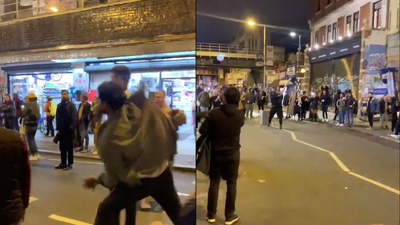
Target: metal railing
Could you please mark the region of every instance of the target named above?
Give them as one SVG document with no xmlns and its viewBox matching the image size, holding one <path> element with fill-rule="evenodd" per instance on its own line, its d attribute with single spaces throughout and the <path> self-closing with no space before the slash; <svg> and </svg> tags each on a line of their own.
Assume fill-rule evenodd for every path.
<svg viewBox="0 0 400 225">
<path fill-rule="evenodd" d="M 263 54 L 263 53 L 262 49 L 254 49 L 256 50 L 245 48 L 244 46 L 236 45 L 223 44 L 209 43 L 196 43 L 196 51 L 213 52 L 227 53 L 246 54 Z"/>
<path fill-rule="evenodd" d="M 60 13 L 69 11 L 81 8 L 85 8 L 107 3 L 111 3 L 120 2 L 126 0 L 56 0 L 52 1 L 38 0 L 35 1 L 31 0 L 0 0 L 0 22 L 5 22 L 14 20 L 19 19 L 24 19 L 38 16 L 48 14 Z"/>
</svg>

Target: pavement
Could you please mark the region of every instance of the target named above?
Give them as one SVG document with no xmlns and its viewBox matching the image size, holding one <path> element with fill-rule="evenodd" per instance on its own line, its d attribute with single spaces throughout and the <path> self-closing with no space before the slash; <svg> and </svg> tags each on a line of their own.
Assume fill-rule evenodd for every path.
<svg viewBox="0 0 400 225">
<path fill-rule="evenodd" d="M 82 159 L 75 162 L 73 171 L 63 171 L 55 170 L 54 166 L 58 164 L 59 159 L 51 154 L 42 154 L 42 158 L 39 161 L 31 163 L 32 175 L 31 202 L 27 210 L 25 218 L 24 225 L 61 225 L 65 224 L 76 225 L 88 225 L 93 224 L 98 205 L 108 194 L 108 190 L 102 187 L 98 187 L 93 191 L 85 190 L 82 186 L 82 179 L 90 176 L 97 175 L 103 170 L 103 166 L 97 161 Z M 185 200 L 189 193 L 195 189 L 195 174 L 189 173 L 174 171 L 174 175 L 175 185 L 182 202 Z M 151 202 L 153 209 L 148 212 L 138 212 L 137 217 L 137 224 L 144 225 L 149 225 L 154 221 L 160 221 L 165 224 L 172 225 L 168 217 L 157 203 Z M 124 211 L 121 215 L 121 225 L 124 221 Z"/>
<path fill-rule="evenodd" d="M 177 169 L 184 171 L 190 171 L 195 172 L 195 138 L 194 134 L 188 136 L 186 131 L 182 134 L 184 135 L 180 135 L 180 139 L 178 142 L 178 153 L 175 157 L 174 166 Z M 36 140 L 39 151 L 41 153 L 60 155 L 59 146 L 53 143 L 53 138 L 45 136 L 44 134 L 39 131 L 36 134 Z M 75 152 L 74 154 L 75 158 L 87 159 L 96 160 L 100 160 L 99 156 L 88 153 L 83 153 Z M 92 133 L 89 136 L 89 150 L 91 151 L 94 147 L 93 139 L 94 140 Z M 193 130 L 193 126 L 189 129 Z"/>
<path fill-rule="evenodd" d="M 371 135 L 344 128 L 329 127 L 317 124 L 284 120 L 283 130 L 259 125 L 258 119 L 247 119 L 241 134 L 241 158 L 237 191 L 236 212 L 241 218 L 237 225 L 259 224 L 282 225 L 398 225 L 400 221 L 399 216 L 400 209 L 399 202 L 400 152 L 398 143 Z M 205 220 L 207 202 L 208 178 L 197 171 L 197 225 L 203 225 L 208 224 Z M 226 185 L 221 182 L 218 203 L 217 224 L 224 224 L 224 208 Z M 274 118 L 273 124 L 278 125 Z"/>
</svg>

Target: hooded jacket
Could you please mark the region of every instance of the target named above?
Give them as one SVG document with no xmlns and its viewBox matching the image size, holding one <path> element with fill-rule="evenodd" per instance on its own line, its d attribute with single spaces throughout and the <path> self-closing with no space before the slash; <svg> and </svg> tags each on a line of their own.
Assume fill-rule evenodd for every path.
<svg viewBox="0 0 400 225">
<path fill-rule="evenodd" d="M 236 105 L 230 104 L 226 104 L 218 108 L 211 110 L 199 130 L 200 134 L 204 137 L 208 137 L 211 144 L 211 151 L 216 152 L 230 154 L 228 153 L 238 152 L 240 149 L 240 140 L 241 128 L 244 124 L 244 113 L 238 109 Z"/>
<path fill-rule="evenodd" d="M 22 111 L 21 116 L 24 120 L 25 127 L 26 126 L 37 126 L 38 124 L 38 122 L 36 122 L 40 119 L 40 115 L 39 106 L 37 103 L 37 99 L 36 97 L 33 93 L 29 93 L 28 96 L 29 102 L 25 103 L 24 108 Z"/>
</svg>

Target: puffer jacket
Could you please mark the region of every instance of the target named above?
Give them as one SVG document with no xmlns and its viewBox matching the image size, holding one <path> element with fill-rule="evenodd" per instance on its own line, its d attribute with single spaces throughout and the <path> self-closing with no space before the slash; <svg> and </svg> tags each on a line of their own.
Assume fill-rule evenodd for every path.
<svg viewBox="0 0 400 225">
<path fill-rule="evenodd" d="M 31 176 L 27 150 L 18 133 L 16 132 L 0 128 L 0 184 L 0 224 L 4 225 L 15 224 L 19 222 L 23 218 L 25 210 L 29 206 L 30 186 L 30 182 Z"/>
<path fill-rule="evenodd" d="M 37 126 L 38 124 L 38 122 L 37 122 L 40 118 L 40 113 L 39 106 L 37 103 L 37 98 L 35 97 L 31 98 L 29 98 L 29 102 L 25 103 L 24 109 L 23 110 L 21 114 L 21 116 L 24 120 L 25 125 L 28 126 Z"/>
<path fill-rule="evenodd" d="M 15 117 L 16 115 L 15 107 L 14 102 L 10 100 L 11 101 L 5 101 L 2 106 L 2 110 L 1 108 L 2 113 L 4 113 L 4 117 L 7 119 L 10 119 Z"/>
</svg>

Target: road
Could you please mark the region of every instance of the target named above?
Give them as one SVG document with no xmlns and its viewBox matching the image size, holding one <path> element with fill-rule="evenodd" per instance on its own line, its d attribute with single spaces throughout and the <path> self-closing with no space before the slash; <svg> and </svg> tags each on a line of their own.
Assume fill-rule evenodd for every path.
<svg viewBox="0 0 400 225">
<path fill-rule="evenodd" d="M 31 203 L 27 211 L 26 217 L 24 225 L 64 225 L 68 224 L 77 225 L 86 225 L 93 224 L 94 219 L 99 203 L 107 196 L 108 192 L 104 187 L 97 187 L 95 191 L 86 190 L 82 188 L 82 179 L 89 176 L 96 175 L 103 171 L 103 167 L 99 161 L 79 160 L 75 162 L 74 169 L 70 171 L 59 171 L 54 169 L 54 166 L 58 164 L 59 160 L 56 156 L 44 155 L 40 161 L 32 163 L 32 178 Z M 184 173 L 174 171 L 175 185 L 183 202 L 189 193 L 195 188 L 195 177 L 193 173 Z M 138 212 L 137 220 L 137 224 L 146 225 L 154 221 L 161 221 L 165 224 L 171 225 L 172 224 L 166 215 L 155 202 L 152 202 L 153 208 L 152 212 Z"/>
<path fill-rule="evenodd" d="M 246 125 L 242 128 L 241 141 L 241 162 L 239 172 L 236 212 L 241 218 L 237 225 L 257 224 L 280 225 L 381 225 L 398 225 L 400 221 L 399 216 L 399 144 L 394 142 L 369 135 L 354 132 L 345 128 L 337 128 L 305 122 L 284 121 L 284 130 L 260 126 L 257 119 L 246 121 Z M 204 175 L 197 173 L 197 225 L 203 225 L 207 224 L 204 219 L 206 211 L 208 180 Z M 224 224 L 224 208 L 226 185 L 221 184 L 217 217 L 218 224 Z"/>
</svg>

